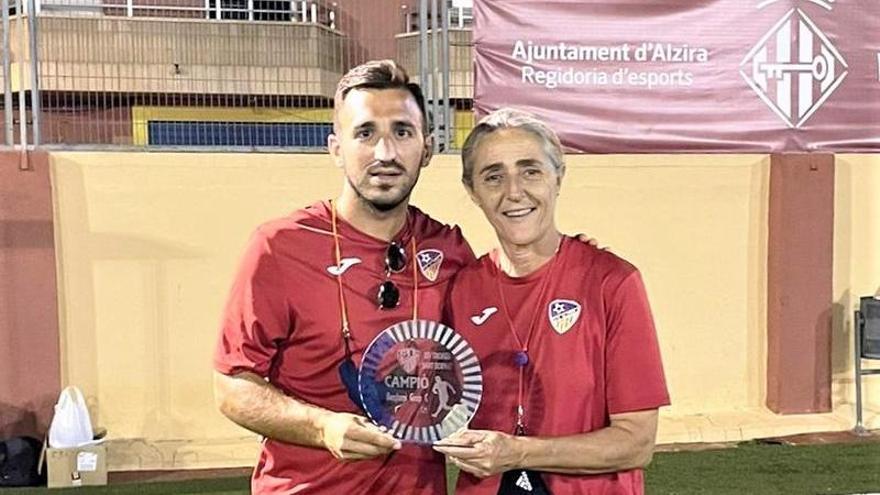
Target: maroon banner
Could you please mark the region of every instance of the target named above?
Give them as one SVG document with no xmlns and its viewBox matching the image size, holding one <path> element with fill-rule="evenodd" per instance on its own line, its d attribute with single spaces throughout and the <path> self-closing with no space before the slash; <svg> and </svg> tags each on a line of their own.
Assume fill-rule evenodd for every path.
<svg viewBox="0 0 880 495">
<path fill-rule="evenodd" d="M 601 153 L 694 152 L 880 152 L 880 0 L 474 0 L 475 79 L 474 106 L 479 116 L 505 106 L 528 110 L 550 123 L 570 150 Z"/>
</svg>

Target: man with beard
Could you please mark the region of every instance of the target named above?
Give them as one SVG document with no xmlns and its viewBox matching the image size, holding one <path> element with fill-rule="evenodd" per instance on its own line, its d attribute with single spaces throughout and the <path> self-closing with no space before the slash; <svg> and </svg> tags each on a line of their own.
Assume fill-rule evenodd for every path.
<svg viewBox="0 0 880 495">
<path fill-rule="evenodd" d="M 265 437 L 252 481 L 253 493 L 367 493 L 446 494 L 444 458 L 430 449 L 404 445 L 369 422 L 360 412 L 354 370 L 369 342 L 389 325 L 413 318 L 440 320 L 449 281 L 458 270 L 475 259 L 459 228 L 443 225 L 408 204 L 411 191 L 432 156 L 432 145 L 422 92 L 393 61 L 373 61 L 352 69 L 339 83 L 334 100 L 334 131 L 327 141 L 330 154 L 345 178 L 338 198 L 316 203 L 258 228 L 251 239 L 229 295 L 215 356 L 215 394 L 220 411 L 234 422 Z"/>
</svg>

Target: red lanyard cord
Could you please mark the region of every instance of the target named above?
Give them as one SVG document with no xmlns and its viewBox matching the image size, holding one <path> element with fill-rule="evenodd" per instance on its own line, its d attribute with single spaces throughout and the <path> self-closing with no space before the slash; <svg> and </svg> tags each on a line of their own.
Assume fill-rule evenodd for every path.
<svg viewBox="0 0 880 495">
<path fill-rule="evenodd" d="M 351 357 L 350 342 L 351 335 L 343 286 L 341 274 L 335 276 L 338 284 L 338 296 L 341 318 L 341 330 L 344 342 L 346 359 Z M 341 265 L 341 250 L 337 224 L 337 216 L 335 204 L 331 201 L 331 217 L 332 231 L 334 240 L 335 256 L 335 262 L 337 267 Z"/>
<path fill-rule="evenodd" d="M 336 277 L 338 288 L 338 297 L 341 319 L 341 331 L 344 342 L 345 351 L 347 359 L 351 357 L 351 349 L 350 345 L 351 333 L 345 296 L 342 279 L 342 275 L 338 274 Z M 412 318 L 414 322 L 418 319 L 418 293 L 419 287 L 418 283 L 417 262 L 416 258 L 417 252 L 417 243 L 414 233 L 411 238 L 412 262 L 413 281 L 414 287 L 412 298 Z M 341 265 L 341 253 L 340 236 L 338 232 L 337 221 L 337 213 L 335 204 L 331 199 L 331 215 L 332 233 L 334 240 L 334 250 L 335 262 L 337 267 Z"/>
<path fill-rule="evenodd" d="M 525 368 L 530 360 L 528 353 L 530 342 L 538 319 L 541 313 L 540 309 L 552 278 L 557 257 L 555 253 L 548 271 L 541 283 L 535 310 L 533 314 L 526 333 L 525 340 L 520 339 L 515 327 L 504 292 L 501 281 L 504 272 L 498 267 L 499 273 L 496 277 L 496 285 L 505 317 L 508 324 L 508 328 L 520 349 L 515 355 L 515 363 L 519 369 L 518 374 L 518 383 L 516 421 L 516 434 L 523 434 L 525 430 L 523 420 L 525 415 L 524 404 L 525 386 L 524 381 Z"/>
<path fill-rule="evenodd" d="M 413 310 L 412 315 L 412 319 L 415 324 L 418 318 L 418 291 L 419 289 L 417 267 L 417 245 L 415 236 L 413 232 L 411 239 L 412 263 L 413 285 L 414 287 L 412 299 L 412 306 Z"/>
</svg>

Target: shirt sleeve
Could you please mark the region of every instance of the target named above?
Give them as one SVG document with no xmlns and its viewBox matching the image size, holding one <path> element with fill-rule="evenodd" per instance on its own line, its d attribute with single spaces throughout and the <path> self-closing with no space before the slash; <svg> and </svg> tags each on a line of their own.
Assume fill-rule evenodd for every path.
<svg viewBox="0 0 880 495">
<path fill-rule="evenodd" d="M 670 403 L 662 366 L 661 357 L 654 324 L 645 289 L 639 272 L 635 270 L 624 277 L 620 284 L 606 295 L 607 325 L 606 352 L 606 395 L 609 414 L 655 409 Z"/>
<path fill-rule="evenodd" d="M 214 367 L 218 372 L 229 375 L 244 371 L 248 371 L 266 377 L 280 344 L 288 339 L 292 320 L 284 280 L 267 237 L 261 230 L 257 230 L 250 240 L 233 283 L 225 308 L 219 336 L 214 355 Z"/>
</svg>

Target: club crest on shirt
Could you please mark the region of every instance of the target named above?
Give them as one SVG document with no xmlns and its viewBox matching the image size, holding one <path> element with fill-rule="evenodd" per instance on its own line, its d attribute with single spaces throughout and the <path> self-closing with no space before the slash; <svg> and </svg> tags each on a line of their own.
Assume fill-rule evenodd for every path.
<svg viewBox="0 0 880 495">
<path fill-rule="evenodd" d="M 417 255 L 417 260 L 419 268 L 423 276 L 432 282 L 436 281 L 442 263 L 444 258 L 443 252 L 435 249 L 426 249 L 418 252 Z"/>
<path fill-rule="evenodd" d="M 398 350 L 396 354 L 397 361 L 406 373 L 410 374 L 415 372 L 419 361 L 419 350 L 415 348 L 404 348 Z"/>
<path fill-rule="evenodd" d="M 551 325 L 556 332 L 561 335 L 570 330 L 578 320 L 581 314 L 581 305 L 574 301 L 562 299 L 554 299 L 548 306 L 548 314 Z"/>
</svg>

